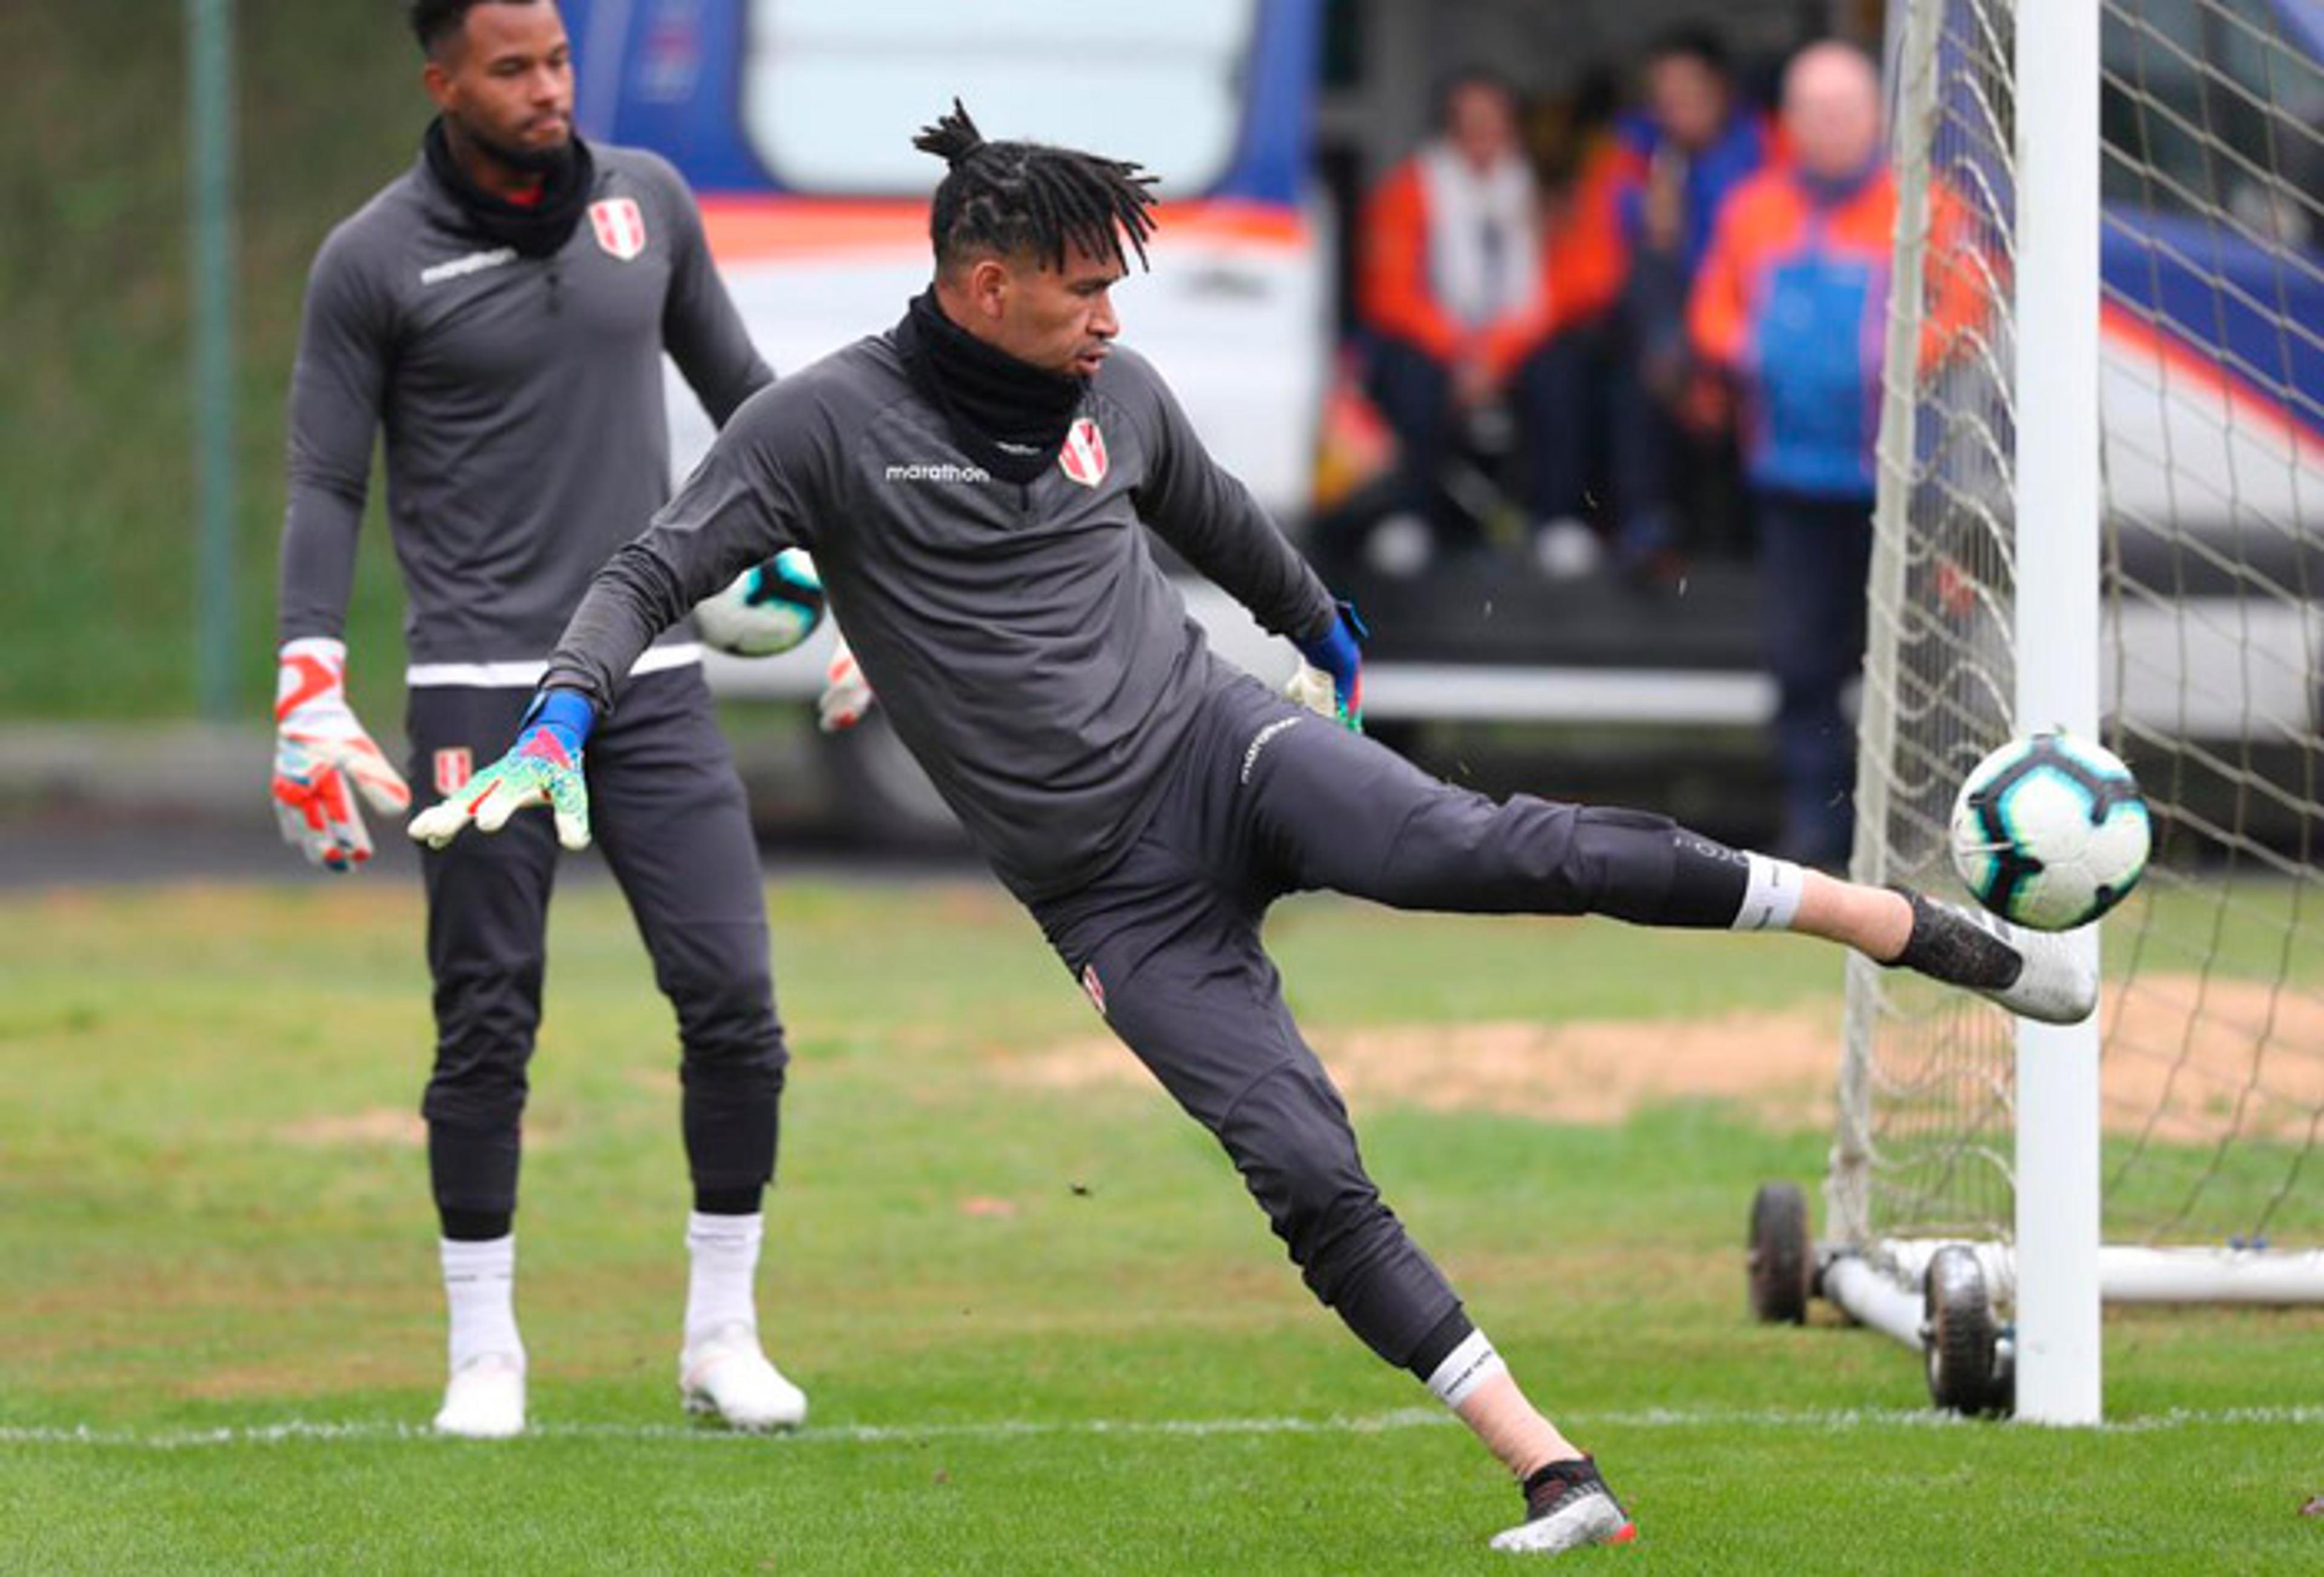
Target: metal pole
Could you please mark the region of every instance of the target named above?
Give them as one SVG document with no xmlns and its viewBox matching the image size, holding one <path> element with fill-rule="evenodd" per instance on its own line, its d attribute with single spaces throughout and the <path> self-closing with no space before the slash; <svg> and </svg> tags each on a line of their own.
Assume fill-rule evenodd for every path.
<svg viewBox="0 0 2324 1577">
<path fill-rule="evenodd" d="M 2099 185 L 2099 6 L 2091 0 L 2019 0 L 2015 23 L 2015 394 L 2017 726 L 2022 733 L 2060 725 L 2094 738 L 2098 721 L 2101 511 L 2098 391 Z M 2072 1027 L 2019 1024 L 2016 1120 L 2017 1416 L 2058 1425 L 2094 1425 L 2101 1420 L 2100 1166 L 2098 1031 L 2096 1018 Z M 2097 964 L 2098 930 L 2092 926 L 2067 939 Z"/>
<path fill-rule="evenodd" d="M 186 0 L 189 168 L 189 172 L 190 271 L 189 318 L 193 462 L 197 494 L 196 699 L 202 717 L 221 722 L 235 715 L 238 484 L 235 421 L 235 235 L 234 218 L 234 0 Z"/>
</svg>

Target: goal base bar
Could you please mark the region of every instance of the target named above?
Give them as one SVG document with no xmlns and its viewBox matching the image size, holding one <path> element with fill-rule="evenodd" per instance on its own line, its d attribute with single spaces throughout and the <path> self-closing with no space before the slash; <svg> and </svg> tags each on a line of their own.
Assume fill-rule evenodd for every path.
<svg viewBox="0 0 2324 1577">
<path fill-rule="evenodd" d="M 2099 1254 L 2101 1296 L 2107 1303 L 2207 1303 L 2277 1305 L 2324 1304 L 2324 1250 L 2299 1252 L 2234 1249 L 2101 1248 Z"/>
<path fill-rule="evenodd" d="M 2101 1301 L 2120 1304 L 2324 1305 L 2324 1250 L 2282 1251 L 2261 1249 L 2117 1247 L 2100 1247 L 2098 1257 Z M 1885 1240 L 1861 1253 L 1828 1250 L 1820 1256 L 1819 1291 L 1858 1323 L 1880 1331 L 1917 1351 L 1923 1345 L 1923 1286 L 1930 1259 L 1949 1240 Z M 2015 1258 L 2010 1245 L 1987 1242 L 1964 1245 L 1974 1252 L 1997 1302 L 2014 1302 Z"/>
<path fill-rule="evenodd" d="M 1903 1276 L 1876 1264 L 1860 1255 L 1850 1253 L 1833 1258 L 1822 1270 L 1818 1282 L 1823 1296 L 1846 1313 L 1853 1322 L 1880 1332 L 1919 1353 L 1925 1344 L 1922 1293 L 1915 1279 L 1909 1284 Z"/>
</svg>

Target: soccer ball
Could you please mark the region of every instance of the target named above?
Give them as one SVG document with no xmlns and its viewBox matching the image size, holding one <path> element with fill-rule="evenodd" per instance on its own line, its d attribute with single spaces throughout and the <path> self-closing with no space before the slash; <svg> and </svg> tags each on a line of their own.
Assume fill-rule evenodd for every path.
<svg viewBox="0 0 2324 1577">
<path fill-rule="evenodd" d="M 799 549 L 788 549 L 743 572 L 724 589 L 698 604 L 693 613 L 701 638 L 715 650 L 739 656 L 762 658 L 790 650 L 808 638 L 823 620 L 826 605 L 823 587 L 812 559 Z"/>
<path fill-rule="evenodd" d="M 1950 816 L 1950 851 L 1955 869 L 1971 894 L 1985 907 L 2014 922 L 2043 931 L 2067 930 L 2097 919 L 2126 896 L 2144 874 L 2151 849 L 2151 816 L 2136 782 L 2122 761 L 2096 742 L 2057 730 L 2013 740 L 1982 760 L 1960 786 Z"/>
</svg>

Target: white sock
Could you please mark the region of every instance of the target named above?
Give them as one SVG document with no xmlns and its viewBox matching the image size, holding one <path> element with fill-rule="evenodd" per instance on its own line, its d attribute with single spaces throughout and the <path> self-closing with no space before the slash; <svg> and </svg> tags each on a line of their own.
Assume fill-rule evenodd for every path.
<svg viewBox="0 0 2324 1577">
<path fill-rule="evenodd" d="M 1473 1330 L 1436 1368 L 1426 1381 L 1428 1388 L 1448 1407 L 1456 1409 L 1478 1387 L 1495 1376 L 1507 1373 L 1507 1366 L 1482 1331 Z"/>
<path fill-rule="evenodd" d="M 525 1353 L 515 1322 L 512 1299 L 514 1250 L 512 1234 L 484 1241 L 440 1240 L 440 1255 L 449 1316 L 449 1365 L 455 1373 L 479 1357 L 496 1353 L 514 1358 L 521 1367 Z"/>
<path fill-rule="evenodd" d="M 742 1215 L 706 1214 L 697 1212 L 689 1214 L 687 1240 L 691 1259 L 685 1326 L 687 1343 L 689 1347 L 721 1326 L 739 1323 L 756 1331 L 754 1281 L 763 1233 L 762 1213 Z"/>
<path fill-rule="evenodd" d="M 1738 931 L 1785 930 L 1791 927 L 1801 900 L 1805 873 L 1798 864 L 1754 853 L 1747 853 L 1748 869 L 1746 895 L 1730 928 Z"/>
</svg>

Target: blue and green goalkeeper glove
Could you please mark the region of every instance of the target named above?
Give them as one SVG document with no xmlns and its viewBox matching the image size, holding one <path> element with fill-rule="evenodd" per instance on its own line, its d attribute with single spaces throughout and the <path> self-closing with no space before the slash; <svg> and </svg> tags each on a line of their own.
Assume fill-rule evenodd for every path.
<svg viewBox="0 0 2324 1577">
<path fill-rule="evenodd" d="M 551 808 L 558 842 L 570 852 L 585 849 L 591 841 L 582 749 L 595 721 L 595 708 L 579 692 L 554 688 L 537 695 L 521 723 L 515 743 L 508 753 L 479 772 L 457 792 L 411 819 L 410 836 L 440 850 L 471 822 L 486 834 L 499 831 L 519 809 L 545 804 Z"/>
<path fill-rule="evenodd" d="M 1296 643 L 1304 663 L 1287 688 L 1286 695 L 1356 733 L 1362 732 L 1361 659 L 1360 641 L 1370 634 L 1350 603 L 1340 602 L 1329 627 L 1317 638 Z"/>
</svg>

